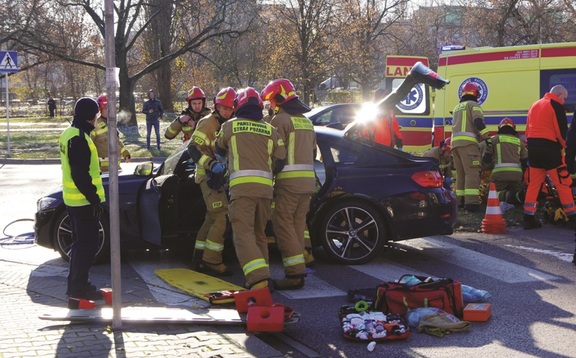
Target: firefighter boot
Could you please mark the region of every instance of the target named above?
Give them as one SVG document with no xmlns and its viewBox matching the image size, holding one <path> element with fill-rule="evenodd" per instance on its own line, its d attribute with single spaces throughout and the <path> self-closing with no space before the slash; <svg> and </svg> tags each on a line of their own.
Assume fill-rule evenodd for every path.
<svg viewBox="0 0 576 358">
<path fill-rule="evenodd" d="M 260 289 L 267 288 L 271 291 L 273 290 L 273 286 L 270 282 L 270 279 L 264 279 L 252 284 L 246 284 L 245 287 L 250 290 L 255 290 Z"/>
<path fill-rule="evenodd" d="M 274 290 L 294 290 L 302 288 L 304 285 L 304 277 L 290 277 L 288 276 L 283 279 L 278 280 L 274 280 L 273 283 Z"/>
<path fill-rule="evenodd" d="M 311 249 L 305 249 L 304 252 L 305 266 L 308 267 L 313 267 L 315 264 L 315 259 L 312 253 Z"/>
<path fill-rule="evenodd" d="M 534 215 L 526 215 L 525 213 L 524 218 L 524 229 L 526 230 L 537 229 L 542 227 L 542 224 L 538 218 Z"/>
<path fill-rule="evenodd" d="M 203 261 L 197 265 L 197 271 L 208 274 L 208 275 L 217 276 L 230 276 L 233 274 L 232 273 L 227 266 L 222 263 L 217 264 L 213 264 Z"/>
</svg>

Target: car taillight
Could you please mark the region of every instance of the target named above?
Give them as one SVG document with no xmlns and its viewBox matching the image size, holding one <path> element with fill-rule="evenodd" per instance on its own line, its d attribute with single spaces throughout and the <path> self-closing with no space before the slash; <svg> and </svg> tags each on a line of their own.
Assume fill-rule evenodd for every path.
<svg viewBox="0 0 576 358">
<path fill-rule="evenodd" d="M 419 185 L 426 188 L 438 188 L 442 187 L 443 179 L 440 173 L 436 171 L 423 171 L 412 174 L 411 179 Z"/>
</svg>

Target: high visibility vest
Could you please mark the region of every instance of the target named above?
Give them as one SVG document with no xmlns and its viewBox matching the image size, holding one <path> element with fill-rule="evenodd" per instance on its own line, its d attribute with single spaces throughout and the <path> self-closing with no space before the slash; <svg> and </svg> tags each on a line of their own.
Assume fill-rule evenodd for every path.
<svg viewBox="0 0 576 358">
<path fill-rule="evenodd" d="M 500 134 L 492 137 L 492 149 L 494 153 L 494 161 L 495 165 L 492 173 L 505 172 L 511 172 L 522 173 L 522 170 L 520 160 L 523 155 L 524 159 L 527 155 L 527 152 L 522 150 L 522 145 L 520 140 L 517 136 Z"/>
<path fill-rule="evenodd" d="M 80 129 L 73 127 L 68 127 L 62 134 L 59 139 L 60 152 L 62 169 L 63 197 L 64 203 L 68 206 L 76 207 L 89 205 L 90 203 L 77 187 L 72 177 L 71 169 L 69 161 L 68 144 L 72 138 L 80 135 Z M 92 184 L 96 187 L 97 193 L 101 202 L 105 202 L 105 194 L 100 173 L 99 161 L 96 147 L 88 134 L 84 133 L 85 138 L 88 144 L 91 153 L 90 157 L 89 174 L 92 179 Z"/>
<path fill-rule="evenodd" d="M 484 128 L 481 132 L 477 129 L 474 123 L 474 118 L 480 118 L 484 119 L 482 108 L 474 101 L 465 101 L 456 105 L 453 111 L 453 121 L 451 145 L 454 148 L 466 146 L 472 143 L 478 144 L 480 137 L 487 137 L 489 132 L 487 128 Z"/>
</svg>

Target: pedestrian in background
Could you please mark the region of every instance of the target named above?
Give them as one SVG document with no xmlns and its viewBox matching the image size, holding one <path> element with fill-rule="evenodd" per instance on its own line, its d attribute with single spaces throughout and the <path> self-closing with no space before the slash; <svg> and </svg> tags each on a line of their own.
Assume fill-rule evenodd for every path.
<svg viewBox="0 0 576 358">
<path fill-rule="evenodd" d="M 564 151 L 566 147 L 567 122 L 566 111 L 563 105 L 569 93 L 563 85 L 555 85 L 539 100 L 530 107 L 527 118 L 526 132 L 529 166 L 529 182 L 524 203 L 524 229 L 534 229 L 539 228 L 543 225 L 536 216 L 537 208 L 537 200 L 540 189 L 545 180 L 546 174 L 550 177 L 556 189 L 563 210 L 573 225 L 576 213 L 571 187 L 572 181 L 565 162 Z"/>
<path fill-rule="evenodd" d="M 98 250 L 100 223 L 99 219 L 103 212 L 101 203 L 105 201 L 105 194 L 100 173 L 97 150 L 90 136 L 90 132 L 94 129 L 99 111 L 98 104 L 93 99 L 85 97 L 77 101 L 74 108 L 74 117 L 71 125 L 61 134 L 59 141 L 62 173 L 63 199 L 70 218 L 72 238 L 67 289 L 66 293 L 69 297 L 93 300 L 101 299 L 102 296 L 99 291 L 89 280 L 89 273 L 94 262 Z"/>
<path fill-rule="evenodd" d="M 316 139 L 313 123 L 302 114 L 311 110 L 309 106 L 300 101 L 292 83 L 286 79 L 277 79 L 270 82 L 262 91 L 262 100 L 270 102 L 270 106 L 275 112 L 269 123 L 276 128 L 283 142 L 287 152 L 286 163 L 282 171 L 276 174 L 274 185 L 274 208 L 272 218 L 276 241 L 282 257 L 285 277 L 281 279 L 273 281 L 275 290 L 287 290 L 303 288 L 306 275 L 306 269 L 304 256 L 305 246 L 306 217 L 310 207 L 310 198 L 315 189 L 314 155 L 316 148 Z"/>
<path fill-rule="evenodd" d="M 199 121 L 193 134 L 187 150 L 196 164 L 195 182 L 199 184 L 206 207 L 206 215 L 202 226 L 196 236 L 193 260 L 195 270 L 218 276 L 228 276 L 232 273 L 223 262 L 224 236 L 227 224 L 226 218 L 228 206 L 227 194 L 224 185 L 225 163 L 221 163 L 216 156 L 215 151 L 216 137 L 223 123 L 230 119 L 234 113 L 234 104 L 236 97 L 236 92 L 231 86 L 220 90 L 214 99 L 214 109 L 212 113 Z M 209 181 L 209 176 L 220 176 L 223 180 Z"/>
<path fill-rule="evenodd" d="M 189 92 L 186 100 L 188 104 L 187 108 L 184 109 L 179 117 L 174 120 L 165 131 L 165 137 L 170 140 L 176 137 L 180 132 L 184 133 L 182 139 L 184 142 L 190 139 L 199 120 L 211 113 L 210 109 L 206 107 L 206 97 L 204 92 L 201 88 L 194 86 Z"/>
<path fill-rule="evenodd" d="M 56 103 L 56 102 L 52 96 L 50 96 L 47 102 L 47 105 L 49 110 L 49 114 L 50 118 L 54 118 L 56 109 L 57 108 Z"/>
<path fill-rule="evenodd" d="M 459 207 L 463 208 L 471 212 L 478 211 L 480 204 L 479 192 L 481 165 L 481 156 L 479 146 L 479 140 L 489 138 L 489 131 L 484 122 L 484 115 L 482 109 L 478 103 L 478 97 L 481 95 L 478 87 L 474 82 L 467 82 L 462 89 L 460 103 L 456 105 L 453 111 L 453 121 L 451 141 L 453 159 L 456 172 L 456 194 L 460 202 Z"/>
<path fill-rule="evenodd" d="M 150 150 L 150 143 L 151 131 L 153 127 L 155 131 L 157 145 L 157 149 L 160 150 L 159 121 L 163 116 L 164 110 L 161 101 L 156 98 L 154 90 L 150 89 L 148 93 L 149 100 L 144 103 L 142 112 L 146 114 L 147 140 L 147 149 Z"/>
<path fill-rule="evenodd" d="M 238 92 L 235 104 L 235 113 L 236 117 L 224 123 L 217 137 L 216 146 L 217 153 L 222 156 L 227 156 L 229 175 L 230 201 L 228 213 L 233 232 L 233 239 L 237 256 L 246 278 L 246 288 L 253 289 L 269 287 L 270 273 L 269 266 L 268 243 L 265 231 L 266 223 L 270 217 L 271 203 L 273 196 L 273 175 L 281 171 L 284 165 L 286 154 L 283 142 L 275 128 L 263 121 L 263 104 L 259 94 L 255 89 L 248 87 Z"/>
<path fill-rule="evenodd" d="M 95 129 L 90 134 L 91 138 L 96 146 L 100 163 L 101 172 L 105 173 L 109 171 L 109 160 L 108 155 L 109 151 L 108 136 L 108 129 L 107 118 L 108 114 L 107 99 L 107 94 L 103 92 L 97 99 L 100 115 L 96 122 Z M 131 156 L 129 151 L 120 139 L 119 133 L 117 133 L 117 145 L 120 153 L 120 157 L 127 163 L 131 161 Z M 118 169 L 121 170 L 120 161 L 118 164 Z"/>
</svg>

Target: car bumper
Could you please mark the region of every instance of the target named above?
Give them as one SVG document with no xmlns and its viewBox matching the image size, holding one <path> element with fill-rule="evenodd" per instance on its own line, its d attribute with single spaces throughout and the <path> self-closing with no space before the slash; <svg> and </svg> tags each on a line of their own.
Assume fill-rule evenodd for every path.
<svg viewBox="0 0 576 358">
<path fill-rule="evenodd" d="M 51 239 L 51 234 L 53 230 L 52 225 L 56 215 L 57 209 L 52 209 L 39 212 L 36 212 L 34 225 L 35 243 L 40 246 L 48 248 L 54 249 L 52 240 Z"/>
<path fill-rule="evenodd" d="M 385 204 L 386 210 L 391 221 L 393 221 L 394 234 L 393 241 L 435 235 L 449 235 L 453 233 L 453 226 L 457 218 L 457 201 L 453 192 L 443 189 L 440 189 L 427 192 L 415 192 L 392 198 Z"/>
</svg>

